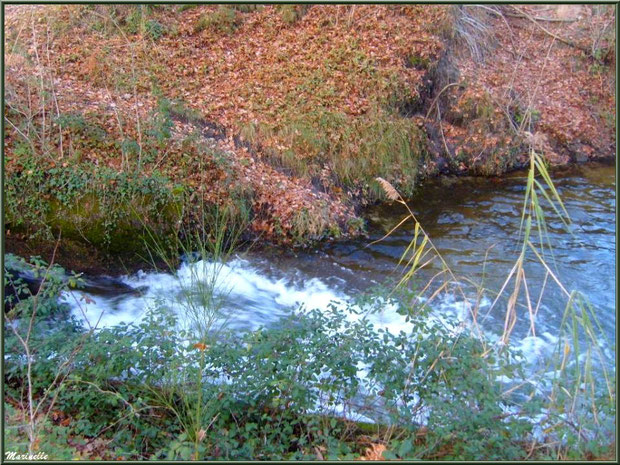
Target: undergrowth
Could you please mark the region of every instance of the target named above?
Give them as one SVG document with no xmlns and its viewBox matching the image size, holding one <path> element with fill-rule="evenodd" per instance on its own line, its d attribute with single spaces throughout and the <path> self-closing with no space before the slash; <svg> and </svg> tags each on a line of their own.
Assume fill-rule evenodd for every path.
<svg viewBox="0 0 620 465">
<path fill-rule="evenodd" d="M 492 307 L 512 282 L 514 290 L 503 298 L 507 303 L 505 333 L 497 340 L 487 338 L 478 323 L 478 300 L 472 301 L 410 209 L 404 219 L 415 223 L 413 240 L 403 255 L 404 275 L 393 291 L 364 296 L 358 301 L 321 310 L 301 308 L 275 325 L 239 334 L 227 331 L 222 304 L 228 285 L 221 268 L 233 254 L 243 228 L 233 229 L 235 216 L 225 210 L 214 216 L 205 216 L 203 227 L 194 229 L 179 246 L 185 254 L 190 274 L 179 278 L 181 295 L 155 301 L 140 321 L 92 331 L 94 319 L 85 330 L 58 299 L 61 290 L 66 297 L 79 280 L 62 280 L 63 272 L 40 261 L 9 263 L 12 270 L 34 268 L 48 279 L 32 293 L 14 277 L 4 285 L 13 286 L 12 310 L 7 314 L 6 369 L 8 445 L 18 451 L 44 451 L 54 457 L 88 457 L 133 459 L 230 460 L 356 459 L 378 449 L 383 459 L 515 460 L 597 457 L 609 453 L 609 427 L 615 416 L 615 389 L 601 351 L 595 313 L 584 297 L 571 291 L 558 335 L 557 351 L 549 360 L 540 360 L 541 372 L 524 367 L 522 354 L 509 345 L 518 308 L 530 308 L 524 254 L 530 250 L 548 271 L 548 278 L 564 290 L 553 269 L 550 245 L 545 242 L 547 223 L 539 199 L 543 196 L 560 216 L 564 209 L 541 158 L 532 150 L 522 220 L 523 249 Z M 432 314 L 432 301 L 443 292 L 461 298 L 469 312 L 469 323 Z M 373 316 L 391 305 L 405 318 L 398 335 L 374 324 Z M 428 284 L 412 292 L 407 285 L 432 261 L 440 262 L 440 270 Z M 168 258 L 171 271 L 179 268 L 175 257 L 153 237 L 153 253 Z M 391 183 L 378 180 L 388 197 L 407 206 Z M 24 415 L 36 401 L 42 417 Z M 28 316 L 32 318 L 25 341 L 19 337 Z"/>
<path fill-rule="evenodd" d="M 609 360 L 602 347 L 614 348 L 615 343 L 609 341 L 598 319 L 596 310 L 582 293 L 565 288 L 558 274 L 548 229 L 550 221 L 558 222 L 572 234 L 570 218 L 554 185 L 543 157 L 532 148 L 529 153 L 530 165 L 526 183 L 519 238 L 520 252 L 500 289 L 486 289 L 482 283 L 474 283 L 467 277 L 457 277 L 398 192 L 389 182 L 379 178 L 379 182 L 389 198 L 402 204 L 408 213 L 383 239 L 407 222 L 414 223 L 413 238 L 401 257 L 402 276 L 395 289 L 406 288 L 418 277 L 419 271 L 436 262 L 440 269 L 418 289 L 414 302 L 425 307 L 442 294 L 453 296 L 460 301 L 467 312 L 470 331 L 485 346 L 481 358 L 511 354 L 511 336 L 518 325 L 529 327 L 529 335 L 536 336 L 536 316 L 549 287 L 556 287 L 562 294 L 566 302 L 557 336 L 555 351 L 549 359 L 538 360 L 540 366 L 515 378 L 508 378 L 502 397 L 507 400 L 514 397 L 517 409 L 508 409 L 509 415 L 520 412 L 537 415 L 536 430 L 523 440 L 530 444 L 527 459 L 542 454 L 558 460 L 600 455 L 612 443 L 611 432 L 615 424 L 615 386 Z M 487 293 L 494 300 L 484 314 L 505 307 L 503 332 L 497 340 L 486 335 L 482 328 L 484 317 L 480 310 L 481 297 Z M 529 274 L 536 265 L 546 271 L 537 299 Z M 476 296 L 471 296 L 462 283 L 472 283 L 476 288 Z"/>
<path fill-rule="evenodd" d="M 57 327 L 53 338 L 46 337 L 38 326 L 31 344 L 35 395 L 40 394 L 78 340 L 82 344 L 78 353 L 70 359 L 70 373 L 59 388 L 53 404 L 45 403 L 47 416 L 64 425 L 41 423 L 40 448 L 54 458 L 67 456 L 71 444 L 105 443 L 104 457 L 186 459 L 276 459 L 355 458 L 364 453 L 363 438 L 368 435 L 389 445 L 396 457 L 428 457 L 442 452 L 447 444 L 454 445 L 453 457 L 474 458 L 520 458 L 525 453 L 518 445 L 518 435 L 532 427 L 517 417 L 498 425 L 495 419 L 502 414 L 501 390 L 495 378 L 498 369 L 479 356 L 484 346 L 451 325 L 434 325 L 425 313 L 407 315 L 413 331 L 396 335 L 374 327 L 357 308 L 302 311 L 272 327 L 240 335 L 219 331 L 216 339 L 200 330 L 184 329 L 174 314 L 161 303 L 137 325 L 124 324 L 90 333 L 85 341 L 76 320 L 57 312 L 51 321 L 42 316 L 40 323 Z M 14 411 L 28 404 L 22 388 L 26 367 L 19 357 L 9 356 L 5 380 L 8 400 Z M 18 449 L 24 429 L 14 417 L 8 417 L 11 430 L 7 447 Z M 17 341 L 9 336 L 5 353 L 18 355 Z M 383 300 L 365 304 L 364 314 L 382 309 Z M 363 379 L 356 376 L 361 363 L 368 373 Z M 448 402 L 454 402 L 449 414 L 441 409 Z M 60 435 L 60 442 L 50 442 L 52 432 Z M 376 420 L 376 425 L 364 427 L 361 421 Z M 58 352 L 58 339 L 63 339 L 64 352 Z M 501 373 L 508 373 L 517 367 L 504 366 Z M 7 324 L 19 324 L 16 318 L 8 318 Z"/>
</svg>

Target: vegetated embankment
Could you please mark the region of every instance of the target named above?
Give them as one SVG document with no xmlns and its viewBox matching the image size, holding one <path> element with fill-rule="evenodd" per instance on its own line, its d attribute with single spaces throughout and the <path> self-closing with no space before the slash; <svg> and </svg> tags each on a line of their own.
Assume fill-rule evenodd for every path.
<svg viewBox="0 0 620 465">
<path fill-rule="evenodd" d="M 384 198 L 375 178 L 382 177 L 408 195 L 422 179 L 442 173 L 497 175 L 524 165 L 530 147 L 542 152 L 551 165 L 615 155 L 615 52 L 613 8 L 589 6 L 571 8 L 528 6 L 230 5 L 49 5 L 7 7 L 5 45 L 5 215 L 8 248 L 18 252 L 51 250 L 55 238 L 62 234 L 61 254 L 71 257 L 141 249 L 145 229 L 164 239 L 200 223 L 204 210 L 225 209 L 248 227 L 248 236 L 283 244 L 302 244 L 322 238 L 358 234 L 364 222 L 355 214 L 359 207 Z"/>
</svg>

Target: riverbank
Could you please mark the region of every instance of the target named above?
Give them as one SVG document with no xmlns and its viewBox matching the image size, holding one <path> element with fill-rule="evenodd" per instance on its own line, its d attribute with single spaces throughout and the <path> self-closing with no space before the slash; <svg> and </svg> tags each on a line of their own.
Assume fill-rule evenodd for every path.
<svg viewBox="0 0 620 465">
<path fill-rule="evenodd" d="M 145 459 L 149 458 L 266 459 L 568 459 L 613 458 L 614 386 L 607 391 L 597 355 L 580 357 L 559 321 L 564 295 L 545 291 L 533 336 L 526 313 L 520 315 L 508 348 L 495 344 L 494 333 L 503 331 L 503 303 L 491 313 L 489 296 L 467 292 L 483 321 L 483 334 L 476 333 L 455 288 L 436 298 L 432 307 L 414 303 L 435 292 L 433 286 L 424 294 L 375 292 L 366 296 L 375 278 L 383 284 L 411 238 L 410 227 L 397 232 L 372 246 L 401 218 L 402 212 L 385 205 L 368 215 L 375 218 L 370 240 L 337 244 L 295 257 L 279 254 L 261 261 L 232 260 L 219 267 L 209 261 L 194 262 L 194 273 L 187 263 L 174 273 L 141 273 L 123 282 L 140 293 L 130 296 L 73 293 L 64 308 L 56 310 L 55 282 L 51 280 L 51 300 L 22 300 L 21 311 L 39 303 L 32 346 L 37 394 L 71 361 L 68 376 L 46 418 L 36 419 L 35 449 L 55 458 Z M 410 204 L 453 269 L 462 285 L 483 281 L 490 290 L 497 289 L 519 249 L 516 238 L 525 179 L 446 179 L 422 193 Z M 613 273 L 615 206 L 613 167 L 587 165 L 555 178 L 557 188 L 575 222 L 577 239 L 552 214 L 546 221 L 555 256 L 554 269 L 570 293 L 592 290 L 592 317 L 597 316 L 613 342 L 615 327 L 613 300 Z M 19 361 L 22 350 L 9 328 L 18 315 L 10 312 L 6 332 L 8 450 L 24 451 L 13 444 L 27 443 L 28 411 L 23 389 L 26 373 Z M 175 323 L 201 316 L 215 329 L 206 341 L 196 332 L 171 331 Z M 535 299 L 546 285 L 531 259 L 527 259 L 527 290 Z M 85 339 L 83 332 L 74 330 L 71 316 L 98 322 L 100 329 Z M 595 344 L 597 353 L 613 364 L 613 352 L 603 333 Z M 588 381 L 588 389 L 581 390 L 572 385 L 575 368 Z M 417 274 L 413 285 L 438 275 L 436 266 Z M 386 301 L 396 296 L 406 306 L 400 310 Z M 218 289 L 224 299 L 214 301 L 209 290 Z M 590 353 L 589 341 L 578 346 L 581 354 Z M 546 374 L 555 367 L 561 373 L 551 381 Z M 526 389 L 513 391 L 524 377 Z M 432 190 L 444 191 L 440 203 Z"/>
<path fill-rule="evenodd" d="M 67 255 L 117 254 L 140 249 L 149 232 L 165 238 L 200 223 L 203 210 L 229 209 L 248 230 L 248 239 L 290 245 L 359 234 L 363 229 L 360 208 L 385 197 L 374 178 L 384 177 L 405 194 L 412 194 L 423 179 L 442 173 L 500 175 L 523 165 L 530 146 L 543 153 L 551 165 L 611 157 L 615 155 L 614 46 L 609 21 L 611 9 L 592 6 L 566 10 L 529 6 L 492 8 L 463 6 L 258 6 L 254 5 L 84 6 L 8 6 L 6 17 L 6 95 L 5 174 L 7 248 L 18 253 L 22 243 L 34 251 L 50 250 L 61 232 Z"/>
</svg>

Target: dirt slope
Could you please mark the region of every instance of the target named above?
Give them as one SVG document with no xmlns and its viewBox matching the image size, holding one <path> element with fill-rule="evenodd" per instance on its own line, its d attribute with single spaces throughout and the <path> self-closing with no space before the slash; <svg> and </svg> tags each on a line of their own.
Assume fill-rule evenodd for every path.
<svg viewBox="0 0 620 465">
<path fill-rule="evenodd" d="M 127 208 L 108 199 L 129 199 L 143 206 L 157 198 L 158 206 L 146 210 L 145 216 L 161 215 L 171 204 L 186 203 L 185 217 L 200 205 L 219 205 L 249 212 L 254 235 L 285 244 L 357 233 L 362 225 L 355 212 L 359 206 L 383 197 L 375 177 L 384 177 L 407 195 L 421 178 L 443 172 L 497 175 L 524 164 L 530 147 L 543 152 L 551 164 L 615 156 L 615 53 L 613 9 L 604 7 L 476 6 L 296 5 L 290 6 L 157 6 L 48 5 L 6 7 L 5 71 L 6 75 L 5 148 L 8 228 L 23 238 L 64 229 L 67 212 L 88 217 L 73 236 L 110 244 L 115 224 L 124 222 Z M 126 177 L 139 178 L 145 187 L 136 192 Z M 104 239 L 88 231 L 103 229 Z"/>
</svg>

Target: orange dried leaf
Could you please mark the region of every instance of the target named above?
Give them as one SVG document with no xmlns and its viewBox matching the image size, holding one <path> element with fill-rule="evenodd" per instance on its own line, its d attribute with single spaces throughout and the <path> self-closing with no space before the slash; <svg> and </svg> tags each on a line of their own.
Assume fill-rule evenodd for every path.
<svg viewBox="0 0 620 465">
<path fill-rule="evenodd" d="M 366 450 L 364 456 L 360 457 L 360 460 L 374 460 L 372 461 L 381 460 L 386 460 L 381 454 L 386 450 L 386 446 L 382 444 L 373 444 L 368 448 Z"/>
</svg>

